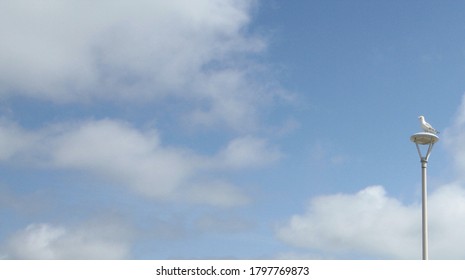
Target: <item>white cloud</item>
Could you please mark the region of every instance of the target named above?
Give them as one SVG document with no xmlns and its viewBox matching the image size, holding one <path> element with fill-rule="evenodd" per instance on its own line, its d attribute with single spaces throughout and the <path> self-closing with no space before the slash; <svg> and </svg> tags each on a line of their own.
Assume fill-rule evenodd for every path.
<svg viewBox="0 0 465 280">
<path fill-rule="evenodd" d="M 123 185 L 128 185 L 146 195 L 154 197 L 163 197 L 174 191 L 187 177 L 191 176 L 196 162 L 196 157 L 180 149 L 169 148 L 161 146 L 155 131 L 145 132 L 139 132 L 125 123 L 108 120 L 102 120 L 83 123 L 73 128 L 63 131 L 61 135 L 52 140 L 54 144 L 51 152 L 52 164 L 60 168 L 69 168 L 80 169 L 92 172 Z"/>
<path fill-rule="evenodd" d="M 384 189 L 380 186 L 372 186 L 364 189 L 355 194 L 340 194 L 316 197 L 312 199 L 307 210 L 304 214 L 292 216 L 288 222 L 280 227 L 277 232 L 279 238 L 285 242 L 298 248 L 303 248 L 330 258 L 350 258 L 354 256 L 393 259 L 421 259 L 421 208 L 418 204 L 406 205 L 394 198 L 387 196 Z M 462 241 L 465 231 L 465 188 L 456 184 L 450 184 L 439 188 L 429 196 L 429 255 L 431 259 L 465 259 L 465 245 Z"/>
<path fill-rule="evenodd" d="M 1 52 L 5 62 L 2 71 L 13 76 L 4 78 L 12 88 L 27 91 L 27 94 L 74 94 L 69 89 L 96 85 L 109 80 L 125 85 L 131 76 L 141 80 L 147 79 L 158 88 L 169 88 L 184 84 L 189 80 L 189 73 L 197 73 L 203 65 L 231 51 L 244 49 L 250 41 L 241 34 L 241 28 L 249 21 L 247 1 L 197 1 L 194 6 L 190 1 L 149 1 L 145 0 L 127 1 L 86 1 L 68 0 L 64 1 L 48 0 L 39 3 L 28 0 L 2 1 L 0 32 L 2 36 Z"/>
<path fill-rule="evenodd" d="M 258 36 L 249 34 L 247 28 L 251 20 L 250 15 L 256 0 L 201 0 L 193 2 L 186 0 L 173 1 L 153 0 L 110 1 L 48 0 L 39 2 L 31 0 L 5 0 L 0 5 L 0 61 L 0 96 L 24 95 L 36 98 L 64 102 L 70 102 L 99 99 L 124 100 L 161 100 L 167 96 L 174 96 L 188 103 L 192 110 L 186 115 L 191 123 L 209 125 L 226 124 L 237 129 L 253 125 L 262 104 L 277 94 L 263 83 L 256 82 L 253 77 L 258 71 L 249 55 L 259 53 L 266 48 L 266 43 Z M 247 63 L 242 58 L 248 56 Z"/>
<path fill-rule="evenodd" d="M 110 224 L 101 223 L 72 228 L 43 223 L 41 224 L 30 224 L 24 229 L 16 233 L 6 241 L 5 248 L 4 257 L 10 259 L 124 259 L 129 257 L 129 245 L 128 240 L 129 234 L 124 227 Z"/>
<path fill-rule="evenodd" d="M 71 124 L 67 123 L 58 124 L 35 131 L 28 131 L 5 120 L 0 122 L 0 160 L 7 161 L 11 164 L 15 162 L 48 168 L 86 171 L 114 184 L 126 187 L 142 195 L 157 199 L 179 199 L 183 201 L 227 207 L 247 204 L 250 199 L 241 189 L 226 181 L 217 179 L 215 174 L 230 170 L 235 171 L 246 168 L 257 167 L 277 160 L 280 154 L 277 148 L 272 147 L 263 139 L 249 136 L 232 140 L 225 149 L 212 156 L 204 156 L 182 148 L 163 145 L 156 130 L 141 131 L 124 122 L 106 119 L 97 121 L 89 121 Z"/>
<path fill-rule="evenodd" d="M 429 247 L 430 254 L 433 258 L 440 259 L 465 259 L 465 246 L 463 243 L 463 237 L 465 234 L 465 188 L 463 184 L 452 183 L 441 187 L 430 196 L 428 205 L 430 220 L 430 229 L 429 234 L 430 238 Z"/>
<path fill-rule="evenodd" d="M 387 197 L 384 189 L 380 186 L 371 186 L 353 195 L 341 194 L 317 197 L 312 200 L 305 214 L 301 215 L 295 215 L 290 219 L 289 223 L 278 230 L 278 236 L 286 242 L 295 246 L 322 252 L 330 252 L 336 255 L 341 255 L 353 253 L 361 253 L 376 257 L 399 258 L 415 258 L 420 244 L 417 240 L 419 225 L 419 212 L 417 207 L 404 206 L 396 199 Z"/>
</svg>

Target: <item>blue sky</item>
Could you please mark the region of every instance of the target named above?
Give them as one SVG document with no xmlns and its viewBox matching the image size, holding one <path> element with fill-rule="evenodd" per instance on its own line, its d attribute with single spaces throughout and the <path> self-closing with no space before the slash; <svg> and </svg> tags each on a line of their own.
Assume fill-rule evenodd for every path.
<svg viewBox="0 0 465 280">
<path fill-rule="evenodd" d="M 441 141 L 435 146 L 429 163 L 430 257 L 438 259 L 465 258 L 465 245 L 461 245 L 465 230 L 465 129 L 465 4 L 460 1 L 306 1 L 248 1 L 244 0 L 154 1 L 55 1 L 5 0 L 0 5 L 0 258 L 9 259 L 295 259 L 417 259 L 421 258 L 420 165 L 416 150 L 409 137 L 420 130 L 418 116 L 422 115 L 440 131 Z"/>
</svg>

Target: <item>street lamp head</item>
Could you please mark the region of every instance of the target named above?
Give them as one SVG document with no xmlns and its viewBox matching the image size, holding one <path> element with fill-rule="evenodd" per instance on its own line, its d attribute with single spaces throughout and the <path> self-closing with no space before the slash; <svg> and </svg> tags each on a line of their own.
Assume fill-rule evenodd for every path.
<svg viewBox="0 0 465 280">
<path fill-rule="evenodd" d="M 439 141 L 439 137 L 435 134 L 427 132 L 421 132 L 413 135 L 410 138 L 411 141 L 417 144 L 424 145 L 434 144 L 435 143 Z"/>
<path fill-rule="evenodd" d="M 427 132 L 422 132 L 414 134 L 410 138 L 410 140 L 416 144 L 417 150 L 420 158 L 422 162 L 426 163 L 427 162 L 434 144 L 439 141 L 439 137 L 435 134 Z M 425 156 L 422 155 L 419 145 L 428 145 L 428 148 Z"/>
</svg>

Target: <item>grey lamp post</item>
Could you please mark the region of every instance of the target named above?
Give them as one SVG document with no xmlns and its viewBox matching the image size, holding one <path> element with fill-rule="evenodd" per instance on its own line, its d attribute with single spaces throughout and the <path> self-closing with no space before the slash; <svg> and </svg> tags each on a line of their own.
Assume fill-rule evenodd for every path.
<svg viewBox="0 0 465 280">
<path fill-rule="evenodd" d="M 427 132 L 422 132 L 414 134 L 409 139 L 416 144 L 417 149 L 420 159 L 421 163 L 422 175 L 422 259 L 427 261 L 428 257 L 428 237 L 427 214 L 427 167 L 428 159 L 430 155 L 432 149 L 435 143 L 439 141 L 439 137 L 435 134 Z M 427 145 L 428 149 L 425 156 L 422 155 L 421 150 L 419 145 Z"/>
</svg>

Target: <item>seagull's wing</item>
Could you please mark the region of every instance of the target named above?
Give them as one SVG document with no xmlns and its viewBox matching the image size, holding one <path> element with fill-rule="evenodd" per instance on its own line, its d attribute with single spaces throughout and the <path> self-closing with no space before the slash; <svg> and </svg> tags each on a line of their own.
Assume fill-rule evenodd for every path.
<svg viewBox="0 0 465 280">
<path fill-rule="evenodd" d="M 423 123 L 426 128 L 430 129 L 434 129 L 429 123 L 425 121 L 424 123 Z"/>
<path fill-rule="evenodd" d="M 437 134 L 439 134 L 439 131 L 438 131 L 434 128 L 428 123 L 427 122 L 423 122 L 422 125 L 425 132 L 429 132 Z"/>
</svg>

